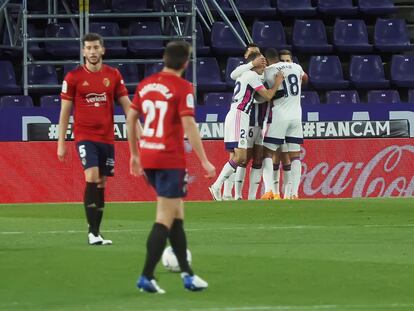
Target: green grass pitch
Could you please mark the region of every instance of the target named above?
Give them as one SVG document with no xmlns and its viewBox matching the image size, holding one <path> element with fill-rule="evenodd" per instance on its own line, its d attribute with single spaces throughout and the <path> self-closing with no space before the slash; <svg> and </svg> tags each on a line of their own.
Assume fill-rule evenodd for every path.
<svg viewBox="0 0 414 311">
<path fill-rule="evenodd" d="M 86 245 L 86 228 L 82 206 L 76 204 L 0 205 L 0 310 L 111 310 L 192 311 L 332 310 L 414 310 L 414 199 L 366 199 L 361 200 L 332 200 L 205 202 L 187 203 L 185 224 L 195 272 L 208 281 L 210 286 L 207 291 L 195 293 L 185 291 L 178 274 L 165 271 L 161 265 L 157 269 L 159 284 L 168 292 L 164 295 L 153 295 L 139 292 L 134 285 L 143 265 L 146 238 L 154 218 L 154 203 L 129 203 L 107 204 L 103 228 L 104 236 L 113 240 L 115 245 L 104 247 Z"/>
</svg>

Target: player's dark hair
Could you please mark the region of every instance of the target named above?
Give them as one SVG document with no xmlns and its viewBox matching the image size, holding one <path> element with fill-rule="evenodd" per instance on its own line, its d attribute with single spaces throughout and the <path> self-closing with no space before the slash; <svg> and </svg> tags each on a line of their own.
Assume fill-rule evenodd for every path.
<svg viewBox="0 0 414 311">
<path fill-rule="evenodd" d="M 248 63 L 256 59 L 256 58 L 261 56 L 261 54 L 256 52 L 252 52 L 251 55 L 250 53 L 246 60 L 247 62 Z"/>
<path fill-rule="evenodd" d="M 245 54 L 247 52 L 249 48 L 258 48 L 260 47 L 256 44 L 254 43 L 250 43 L 246 46 L 245 50 Z"/>
<path fill-rule="evenodd" d="M 279 51 L 279 57 L 283 55 L 287 55 L 291 57 L 292 57 L 292 52 L 288 50 L 284 49 L 284 50 Z"/>
<path fill-rule="evenodd" d="M 277 50 L 273 48 L 270 48 L 265 51 L 265 56 L 268 61 L 273 61 L 278 62 L 279 60 L 279 54 Z"/>
<path fill-rule="evenodd" d="M 85 42 L 99 41 L 101 46 L 105 45 L 104 44 L 104 41 L 102 36 L 96 33 L 86 33 L 82 39 L 82 45 L 85 46 Z"/>
<path fill-rule="evenodd" d="M 172 41 L 167 44 L 164 53 L 164 62 L 166 67 L 174 70 L 178 70 L 183 69 L 183 67 L 190 57 L 191 51 L 191 46 L 188 42 L 184 41 Z"/>
</svg>

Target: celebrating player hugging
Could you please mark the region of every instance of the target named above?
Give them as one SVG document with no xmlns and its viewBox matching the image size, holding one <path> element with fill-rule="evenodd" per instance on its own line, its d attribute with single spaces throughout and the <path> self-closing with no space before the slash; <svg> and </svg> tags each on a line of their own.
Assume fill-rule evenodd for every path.
<svg viewBox="0 0 414 311">
<path fill-rule="evenodd" d="M 230 175 L 234 173 L 239 166 L 245 166 L 247 159 L 247 149 L 253 147 L 253 141 L 249 139 L 249 133 L 250 115 L 252 108 L 254 97 L 257 91 L 267 102 L 272 99 L 283 80 L 283 74 L 279 73 L 274 76 L 274 84 L 271 89 L 266 89 L 259 76 L 263 73 L 265 66 L 262 64 L 243 73 L 236 81 L 231 107 L 225 119 L 225 135 L 224 140 L 226 149 L 234 149 L 234 156 L 224 166 L 216 181 L 209 188 L 212 195 L 215 200 L 221 200 L 221 190 L 223 183 Z M 263 56 L 258 53 L 251 53 L 246 61 L 253 61 L 258 58 Z"/>
</svg>

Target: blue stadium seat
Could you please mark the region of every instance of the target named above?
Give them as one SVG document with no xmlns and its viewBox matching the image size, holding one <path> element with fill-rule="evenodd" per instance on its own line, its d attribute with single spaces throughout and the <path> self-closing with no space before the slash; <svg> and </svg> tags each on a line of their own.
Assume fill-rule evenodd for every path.
<svg viewBox="0 0 414 311">
<path fill-rule="evenodd" d="M 408 92 L 408 103 L 413 104 L 414 104 L 414 89 L 410 89 Z"/>
<path fill-rule="evenodd" d="M 58 84 L 58 80 L 57 76 L 56 69 L 53 65 L 29 65 L 28 68 L 28 80 L 29 84 L 39 84 L 52 85 L 56 85 Z"/>
<path fill-rule="evenodd" d="M 197 55 L 202 56 L 208 55 L 210 52 L 210 47 L 205 44 L 205 42 L 203 30 L 200 23 L 198 22 L 197 21 L 196 28 L 197 33 L 196 40 Z"/>
<path fill-rule="evenodd" d="M 105 37 L 121 36 L 121 32 L 118 24 L 113 22 L 101 22 L 99 23 L 90 23 L 89 26 L 90 32 L 98 33 L 104 37 L 105 54 L 110 57 L 114 56 L 118 57 L 126 55 L 127 51 L 126 47 L 122 47 L 122 40 L 105 40 Z"/>
<path fill-rule="evenodd" d="M 79 57 L 79 51 L 80 47 L 78 41 L 54 41 L 56 42 L 45 41 L 45 45 L 47 53 L 54 57 L 73 57 L 71 58 Z M 57 23 L 53 24 L 48 24 L 46 28 L 45 35 L 46 37 L 55 38 L 74 38 L 78 36 L 72 24 L 70 23 Z"/>
<path fill-rule="evenodd" d="M 151 75 L 161 71 L 163 69 L 164 65 L 164 63 L 162 62 L 156 62 L 158 63 L 147 64 L 145 65 L 145 69 L 144 76 L 147 77 Z M 191 66 L 190 64 L 189 66 Z M 189 70 L 188 68 L 187 70 Z"/>
<path fill-rule="evenodd" d="M 245 64 L 245 59 L 241 57 L 230 57 L 227 59 L 227 63 L 225 73 L 225 80 L 228 86 L 230 87 L 234 87 L 235 83 L 236 82 L 232 79 L 231 79 L 230 75 L 233 70 L 240 65 Z"/>
<path fill-rule="evenodd" d="M 115 12 L 122 12 L 126 13 L 130 12 L 147 11 L 149 10 L 148 6 L 147 1 L 143 0 L 139 1 L 127 0 L 112 0 L 112 10 Z"/>
<path fill-rule="evenodd" d="M 216 106 L 202 105 L 198 105 L 195 110 L 195 114 L 196 120 L 198 123 L 203 122 L 224 122 L 227 114 L 229 110 L 228 106 Z"/>
<path fill-rule="evenodd" d="M 150 40 L 140 39 L 138 40 L 128 40 L 128 50 L 134 54 L 143 55 L 156 55 L 158 56 L 162 55 L 164 49 L 163 40 Z M 162 35 L 160 24 L 158 22 L 148 21 L 143 22 L 135 22 L 130 24 L 129 29 L 129 35 L 134 36 L 147 36 Z"/>
<path fill-rule="evenodd" d="M 98 0 L 89 0 L 89 11 L 92 13 L 99 13 L 110 12 L 110 8 L 107 6 L 106 1 Z M 70 0 L 70 2 L 73 12 L 79 12 L 79 0 Z"/>
<path fill-rule="evenodd" d="M 344 80 L 342 66 L 338 56 L 333 55 L 331 56 L 312 56 L 310 60 L 309 69 L 309 75 L 311 84 L 317 89 L 343 89 L 349 87 L 349 82 Z"/>
<path fill-rule="evenodd" d="M 379 104 L 397 104 L 401 103 L 401 102 L 400 96 L 397 90 L 373 90 L 368 92 L 368 103 Z"/>
<path fill-rule="evenodd" d="M 301 94 L 301 104 L 304 105 L 311 105 L 320 104 L 320 99 L 318 93 L 314 91 L 302 91 Z"/>
<path fill-rule="evenodd" d="M 215 93 L 207 93 L 205 96 L 204 105 L 209 106 L 215 106 L 224 107 L 222 106 L 229 108 L 232 102 L 233 93 L 228 92 L 222 93 L 217 93 L 213 92 Z"/>
<path fill-rule="evenodd" d="M 0 108 L 9 107 L 25 107 L 23 108 L 33 107 L 32 97 L 28 96 L 20 95 L 16 95 L 12 96 L 10 95 L 8 96 L 4 96 L 0 98 Z"/>
<path fill-rule="evenodd" d="M 374 37 L 375 47 L 382 52 L 393 52 L 393 53 L 410 50 L 414 47 L 410 44 L 410 36 L 408 30 L 407 25 L 404 19 L 384 19 L 378 18 L 375 26 L 375 30 Z"/>
<path fill-rule="evenodd" d="M 366 25 L 363 20 L 345 20 L 337 19 L 335 23 L 334 30 L 333 41 L 334 45 L 338 51 L 343 52 L 351 52 L 358 53 L 363 52 L 368 52 L 372 51 L 373 47 L 368 41 L 368 33 Z"/>
<path fill-rule="evenodd" d="M 399 87 L 414 87 L 414 55 L 406 55 L 408 56 L 400 55 L 393 55 L 391 63 L 391 80 L 393 84 Z"/>
<path fill-rule="evenodd" d="M 53 108 L 60 107 L 61 103 L 61 100 L 59 95 L 46 95 L 40 97 L 40 107 L 47 108 Z"/>
<path fill-rule="evenodd" d="M 291 45 L 286 44 L 286 38 L 284 28 L 280 21 L 256 21 L 253 25 L 252 30 L 252 34 L 253 42 L 257 44 L 260 48 L 264 49 L 271 48 L 275 48 L 279 50 L 282 49 L 291 49 Z"/>
<path fill-rule="evenodd" d="M 284 15 L 289 16 L 295 16 L 299 17 L 308 16 L 312 16 L 316 15 L 317 11 L 317 9 L 311 5 L 311 0 L 298 0 L 294 1 L 290 0 L 278 0 L 277 3 L 277 7 L 279 12 Z"/>
<path fill-rule="evenodd" d="M 29 13 L 47 13 L 48 9 L 48 2 L 43 0 L 30 0 L 32 1 L 27 1 L 27 9 Z"/>
<path fill-rule="evenodd" d="M 131 89 L 135 90 L 136 87 L 139 81 L 139 75 L 138 68 L 137 64 L 121 63 L 114 63 L 109 65 L 116 67 L 120 72 L 123 78 L 125 85 L 129 88 L 127 89 Z"/>
<path fill-rule="evenodd" d="M 234 15 L 234 13 L 232 9 L 228 0 L 216 0 L 217 3 L 224 12 L 225 13 L 228 15 Z M 212 5 L 210 5 L 210 9 L 213 11 L 216 11 L 216 8 Z M 199 5 L 199 7 L 202 7 L 202 5 Z M 209 3 L 209 1 L 206 2 Z"/>
<path fill-rule="evenodd" d="M 45 52 L 44 48 L 40 48 L 39 42 L 28 42 L 28 50 L 31 55 L 35 58 L 44 57 Z M 44 33 L 38 29 L 32 24 L 28 24 L 27 27 L 28 36 L 29 38 L 38 37 L 44 37 Z M 2 40 L 2 44 L 5 46 L 11 46 L 11 42 L 9 38 L 8 33 L 9 32 L 5 31 L 4 30 Z M 3 50 L 7 50 L 7 48 L 2 48 Z"/>
<path fill-rule="evenodd" d="M 389 87 L 389 81 L 385 79 L 384 69 L 381 57 L 377 55 L 366 55 L 362 56 L 352 56 L 350 64 L 350 80 L 356 88 L 385 88 Z"/>
<path fill-rule="evenodd" d="M 0 94 L 19 94 L 22 90 L 20 86 L 18 86 L 16 82 L 16 78 L 13 66 L 11 62 L 7 60 L 0 60 Z"/>
<path fill-rule="evenodd" d="M 351 0 L 318 0 L 318 10 L 322 13 L 330 15 L 339 16 L 343 16 L 356 15 L 358 12 L 358 7 L 353 6 L 353 1 Z"/>
<path fill-rule="evenodd" d="M 226 83 L 222 81 L 222 78 L 220 72 L 219 66 L 217 60 L 213 57 L 208 57 L 204 58 L 197 58 L 197 72 L 196 70 L 197 77 L 197 84 L 198 90 L 203 91 L 221 91 L 226 89 Z M 193 80 L 191 67 L 186 72 L 185 76 L 187 80 L 191 81 Z"/>
<path fill-rule="evenodd" d="M 360 99 L 357 91 L 355 90 L 343 90 L 339 91 L 330 91 L 326 93 L 327 103 L 328 104 L 356 104 L 360 103 Z"/>
<path fill-rule="evenodd" d="M 397 12 L 397 8 L 394 4 L 394 0 L 359 0 L 359 9 L 362 13 L 366 14 L 379 15 L 385 15 L 392 14 L 396 12 Z"/>
<path fill-rule="evenodd" d="M 292 40 L 294 48 L 300 52 L 311 53 L 328 53 L 332 52 L 333 47 L 327 41 L 327 36 L 325 26 L 322 20 L 295 20 L 293 29 L 293 33 Z"/>
<path fill-rule="evenodd" d="M 244 49 L 243 45 L 238 41 L 236 37 L 231 30 L 228 25 L 223 22 L 215 22 L 212 28 L 211 35 L 211 44 L 212 48 L 216 53 L 221 54 L 230 55 L 235 54 L 239 54 L 243 53 Z M 241 36 L 243 39 L 243 34 L 240 25 L 235 23 L 234 26 L 236 30 Z"/>
<path fill-rule="evenodd" d="M 79 66 L 78 64 L 64 64 L 63 69 L 63 78 L 65 77 L 67 73 L 73 70 Z"/>
<path fill-rule="evenodd" d="M 271 6 L 271 1 L 269 0 L 256 0 L 252 1 L 240 0 L 236 0 L 235 3 L 241 14 L 247 16 L 258 16 L 262 17 L 267 16 L 275 16 L 276 14 L 276 8 Z"/>
</svg>

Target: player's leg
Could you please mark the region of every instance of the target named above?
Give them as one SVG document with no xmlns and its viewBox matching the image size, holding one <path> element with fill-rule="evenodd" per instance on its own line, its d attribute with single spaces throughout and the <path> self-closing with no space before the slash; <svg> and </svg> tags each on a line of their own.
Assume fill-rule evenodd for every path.
<svg viewBox="0 0 414 311">
<path fill-rule="evenodd" d="M 235 173 L 234 173 L 230 175 L 229 178 L 224 181 L 223 194 L 223 200 L 232 200 L 233 198 L 232 192 L 234 184 L 235 178 Z M 231 150 L 229 156 L 229 160 L 231 160 L 234 156 L 234 152 L 235 151 Z"/>
<path fill-rule="evenodd" d="M 180 267 L 182 273 L 181 274 L 185 288 L 192 291 L 197 291 L 202 290 L 208 287 L 208 283 L 196 275 L 194 273 L 188 262 L 187 257 L 187 243 L 186 234 L 184 228 L 184 209 L 183 202 L 181 199 L 179 210 L 178 208 L 177 213 L 171 227 L 169 237 L 170 243 L 173 249 Z"/>
<path fill-rule="evenodd" d="M 284 143 L 281 147 L 281 160 L 283 167 L 283 183 L 282 187 L 283 197 L 288 199 L 291 195 L 292 184 L 291 179 L 291 165 L 288 150 L 288 145 Z"/>
<path fill-rule="evenodd" d="M 269 200 L 273 199 L 274 184 L 273 177 L 273 155 L 274 153 L 277 149 L 277 145 L 271 146 L 267 143 L 266 142 L 263 151 L 263 160 L 262 164 L 263 172 L 263 180 L 265 191 L 264 195 L 260 198 L 264 200 Z"/>
<path fill-rule="evenodd" d="M 101 236 L 103 240 L 102 245 L 108 245 L 113 244 L 111 240 L 104 239 L 100 233 L 100 228 L 102 221 L 104 212 L 105 202 L 105 189 L 107 178 L 114 176 L 114 168 L 115 164 L 114 151 L 114 145 L 110 144 L 98 144 L 99 152 L 99 163 L 100 181 L 97 188 L 97 199 L 96 203 L 97 209 L 97 227 L 99 236 Z"/>
<path fill-rule="evenodd" d="M 289 127 L 286 139 L 288 143 L 288 147 L 291 164 L 291 169 L 292 191 L 292 198 L 297 199 L 298 197 L 298 191 L 300 183 L 301 177 L 300 144 L 303 144 L 303 138 L 302 125 L 301 120 L 294 120 Z"/>
<path fill-rule="evenodd" d="M 246 150 L 246 159 L 242 163 L 238 163 L 238 166 L 236 170 L 235 179 L 235 200 L 241 200 L 242 198 L 242 189 L 243 189 L 246 172 L 246 168 L 248 163 L 252 157 L 252 152 L 253 152 L 251 148 L 250 148 Z"/>
<path fill-rule="evenodd" d="M 253 149 L 252 160 L 252 164 L 249 177 L 249 189 L 248 200 L 255 200 L 257 195 L 257 191 L 261 180 L 262 171 L 263 153 L 263 137 L 261 129 L 257 127 L 257 138 L 255 139 L 255 143 Z"/>
<path fill-rule="evenodd" d="M 262 197 L 262 199 L 273 199 L 274 184 L 273 164 L 273 155 L 280 145 L 284 143 L 285 134 L 287 129 L 287 123 L 283 120 L 276 120 L 273 118 L 264 139 L 264 149 L 263 172 L 263 179 L 265 187 L 265 193 Z"/>
<path fill-rule="evenodd" d="M 84 173 L 85 185 L 83 201 L 85 210 L 85 213 L 88 225 L 88 241 L 90 245 L 102 245 L 102 240 L 99 236 L 98 222 L 97 205 L 98 192 L 97 188 L 100 181 L 99 164 L 99 152 L 95 142 L 87 141 L 81 141 L 77 143 L 77 151 L 82 165 L 84 169 Z"/>
<path fill-rule="evenodd" d="M 276 151 L 273 156 L 273 176 L 274 186 L 272 190 L 273 192 L 273 199 L 275 200 L 280 199 L 280 163 L 281 151 L 281 147 L 279 147 Z"/>
<path fill-rule="evenodd" d="M 161 257 L 170 233 L 170 229 L 179 211 L 181 203 L 181 199 L 186 191 L 185 182 L 185 170 L 144 170 L 149 182 L 157 192 L 157 206 L 155 222 L 148 236 L 146 246 L 147 253 L 142 274 L 137 283 L 137 287 L 143 291 L 154 293 L 166 293 L 158 285 L 155 280 L 154 275 L 155 268 Z M 165 180 L 169 181 L 167 184 Z"/>
<path fill-rule="evenodd" d="M 235 155 L 225 164 L 216 180 L 209 188 L 212 195 L 215 200 L 221 200 L 221 188 L 225 180 L 226 180 L 236 171 L 238 164 L 246 162 L 246 156 L 242 149 L 246 150 L 247 146 L 247 142 L 246 135 L 248 134 L 249 122 L 249 115 L 237 109 L 231 109 L 227 115 L 225 121 L 225 134 L 224 141 L 226 150 L 230 149 L 234 149 Z M 244 154 L 244 160 L 241 159 L 241 154 Z"/>
</svg>

